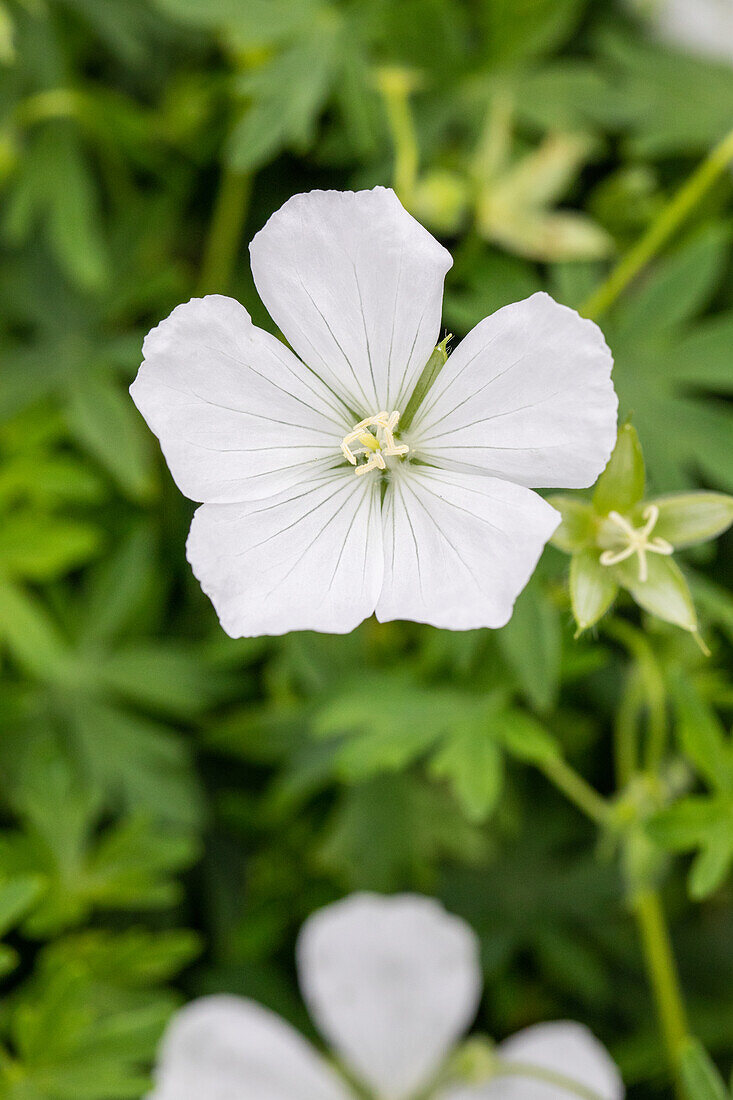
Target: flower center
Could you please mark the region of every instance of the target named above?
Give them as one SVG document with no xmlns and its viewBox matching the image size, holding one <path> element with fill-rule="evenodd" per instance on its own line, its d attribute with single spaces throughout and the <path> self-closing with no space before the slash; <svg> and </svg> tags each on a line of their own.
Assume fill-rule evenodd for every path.
<svg viewBox="0 0 733 1100">
<path fill-rule="evenodd" d="M 636 528 L 624 517 L 614 510 L 609 513 L 608 518 L 616 529 L 614 533 L 614 542 L 621 545 L 603 551 L 599 560 L 602 566 L 611 566 L 617 564 L 637 553 L 639 560 L 639 581 L 644 582 L 648 579 L 647 552 L 670 556 L 673 552 L 673 546 L 661 537 L 650 538 L 659 517 L 659 507 L 650 503 L 643 512 L 641 517 L 646 521 L 643 527 Z"/>
<path fill-rule="evenodd" d="M 406 444 L 396 444 L 394 435 L 401 413 L 395 410 L 390 413 L 382 411 L 359 422 L 342 440 L 341 449 L 348 462 L 355 467 L 354 473 L 359 477 L 374 469 L 386 470 L 386 457 L 402 457 L 410 451 Z"/>
</svg>

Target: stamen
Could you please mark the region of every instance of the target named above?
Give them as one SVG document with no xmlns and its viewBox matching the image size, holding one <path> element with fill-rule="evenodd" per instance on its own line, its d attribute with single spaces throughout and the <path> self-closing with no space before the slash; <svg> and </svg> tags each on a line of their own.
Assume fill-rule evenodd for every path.
<svg viewBox="0 0 733 1100">
<path fill-rule="evenodd" d="M 628 520 L 616 511 L 610 511 L 608 518 L 621 532 L 626 544 L 619 549 L 608 549 L 603 551 L 599 560 L 602 566 L 613 566 L 637 554 L 639 559 L 639 579 L 643 584 L 648 578 L 647 552 L 663 555 L 672 555 L 673 546 L 663 538 L 656 537 L 651 540 L 650 536 L 659 518 L 659 508 L 651 503 L 643 510 L 642 517 L 646 522 L 642 528 L 634 528 Z"/>
<path fill-rule="evenodd" d="M 409 452 L 409 445 L 395 443 L 394 435 L 400 416 L 399 411 L 395 410 L 390 413 L 383 411 L 361 421 L 342 440 L 341 449 L 346 460 L 355 467 L 355 474 L 360 476 L 374 469 L 386 470 L 385 457 L 402 457 Z M 356 458 L 361 455 L 368 455 L 366 462 L 359 463 Z M 361 447 L 355 447 L 354 443 L 360 443 Z"/>
</svg>

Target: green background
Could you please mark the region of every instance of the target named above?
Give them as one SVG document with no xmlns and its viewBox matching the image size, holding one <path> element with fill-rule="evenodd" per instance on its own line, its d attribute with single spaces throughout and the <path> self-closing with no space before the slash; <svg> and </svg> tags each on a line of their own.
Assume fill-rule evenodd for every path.
<svg viewBox="0 0 733 1100">
<path fill-rule="evenodd" d="M 246 242 L 289 195 L 315 187 L 366 187 L 394 182 L 395 148 L 383 87 L 385 66 L 405 71 L 419 159 L 414 193 L 402 196 L 453 252 L 443 323 L 458 337 L 497 307 L 543 288 L 577 306 L 733 122 L 733 68 L 659 46 L 624 7 L 588 0 L 103 0 L 9 0 L 0 5 L 0 811 L 0 1097 L 4 1100 L 115 1100 L 142 1095 L 156 1043 L 172 1006 L 196 994 L 224 990 L 255 997 L 312 1034 L 295 983 L 292 959 L 296 929 L 313 909 L 355 889 L 433 893 L 472 923 L 482 939 L 486 990 L 476 1027 L 499 1038 L 535 1021 L 569 1016 L 589 1024 L 617 1058 L 634 1099 L 671 1094 L 617 849 L 554 791 L 534 766 L 553 742 L 602 793 L 613 792 L 613 725 L 645 721 L 650 697 L 663 700 L 669 789 L 700 795 L 708 816 L 685 835 L 649 834 L 637 855 L 662 886 L 693 1029 L 728 1074 L 733 1048 L 732 797 L 716 789 L 715 753 L 733 754 L 726 727 L 732 705 L 730 537 L 684 555 L 711 659 L 682 631 L 647 622 L 635 660 L 606 628 L 575 641 L 567 597 L 567 559 L 550 547 L 506 629 L 452 634 L 410 624 L 368 622 L 348 637 L 312 635 L 233 641 L 224 635 L 185 563 L 184 541 L 194 506 L 179 495 L 129 395 L 144 333 L 178 303 L 204 291 L 231 293 L 267 328 L 248 269 Z M 601 322 L 614 353 L 621 408 L 639 430 L 653 492 L 700 486 L 733 492 L 730 395 L 733 390 L 732 182 L 725 174 L 668 247 Z M 476 149 L 497 122 L 497 104 L 509 119 L 504 154 L 515 164 L 556 134 L 583 134 L 583 151 L 544 206 L 583 212 L 605 245 L 581 260 L 541 245 L 529 209 L 518 209 L 516 239 L 499 241 L 477 219 Z M 614 621 L 640 627 L 639 611 L 622 601 Z M 685 851 L 700 848 L 691 880 Z M 705 852 L 723 866 L 705 875 Z"/>
</svg>

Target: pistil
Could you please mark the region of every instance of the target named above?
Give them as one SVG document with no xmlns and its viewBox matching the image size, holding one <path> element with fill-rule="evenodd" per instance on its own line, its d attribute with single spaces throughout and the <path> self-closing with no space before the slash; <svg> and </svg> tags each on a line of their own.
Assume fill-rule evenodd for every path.
<svg viewBox="0 0 733 1100">
<path fill-rule="evenodd" d="M 341 450 L 348 462 L 355 467 L 355 474 L 360 477 L 373 469 L 386 470 L 386 457 L 402 457 L 410 451 L 406 444 L 396 444 L 394 435 L 400 416 L 399 410 L 390 412 L 382 411 L 361 421 L 341 441 Z M 359 455 L 367 455 L 367 461 L 359 464 L 358 459 Z M 360 443 L 360 447 L 354 447 L 353 443 Z"/>
<path fill-rule="evenodd" d="M 609 512 L 608 519 L 618 528 L 625 543 L 620 549 L 608 549 L 603 551 L 599 560 L 602 566 L 613 566 L 637 554 L 639 559 L 639 579 L 643 584 L 648 578 L 648 566 L 646 554 L 672 555 L 674 549 L 668 541 L 660 537 L 650 538 L 659 517 L 659 507 L 650 503 L 643 512 L 641 517 L 646 521 L 643 527 L 635 528 L 626 518 L 616 511 Z"/>
</svg>

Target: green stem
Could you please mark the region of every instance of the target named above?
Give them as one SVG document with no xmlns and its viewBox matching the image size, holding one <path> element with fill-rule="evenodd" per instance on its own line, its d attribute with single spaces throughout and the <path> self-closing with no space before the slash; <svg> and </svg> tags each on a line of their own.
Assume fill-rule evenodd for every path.
<svg viewBox="0 0 733 1100">
<path fill-rule="evenodd" d="M 601 1095 L 594 1090 L 577 1082 L 563 1074 L 531 1064 L 499 1061 L 492 1076 L 498 1078 L 505 1076 L 511 1076 L 520 1077 L 541 1082 L 561 1089 L 570 1095 L 578 1097 L 582 1100 L 602 1100 Z"/>
<path fill-rule="evenodd" d="M 242 232 L 247 213 L 251 191 L 251 174 L 225 167 L 222 172 L 201 268 L 197 289 L 199 295 L 210 293 L 225 293 L 229 287 L 240 244 Z"/>
<path fill-rule="evenodd" d="M 679 1078 L 680 1058 L 688 1038 L 688 1029 L 677 969 L 661 901 L 657 892 L 647 888 L 639 892 L 632 898 L 632 907 L 639 930 L 647 972 L 654 996 L 670 1067 L 675 1078 Z"/>
<path fill-rule="evenodd" d="M 582 812 L 599 825 L 607 825 L 610 817 L 610 807 L 604 798 L 570 765 L 560 757 L 554 757 L 539 764 L 539 768 L 552 783 Z"/>
<path fill-rule="evenodd" d="M 414 90 L 415 78 L 408 71 L 397 68 L 383 68 L 378 75 L 378 86 L 384 100 L 387 120 L 393 144 L 395 157 L 394 166 L 394 189 L 407 207 L 411 205 L 417 178 L 419 163 L 419 147 L 409 100 L 410 94 Z"/>
<path fill-rule="evenodd" d="M 637 718 L 642 702 L 641 689 L 638 676 L 635 671 L 630 674 L 618 707 L 614 724 L 614 761 L 618 789 L 623 790 L 628 786 L 638 769 L 637 726 Z"/>
<path fill-rule="evenodd" d="M 617 732 L 619 741 L 623 738 L 625 746 L 623 759 L 619 743 L 617 754 L 619 787 L 625 787 L 637 769 L 635 741 L 635 712 L 643 697 L 647 711 L 647 734 L 644 757 L 644 769 L 648 775 L 655 777 L 663 760 L 668 740 L 667 707 L 667 694 L 665 681 L 652 647 L 643 634 L 622 620 L 609 620 L 605 625 L 606 631 L 627 650 L 635 665 L 624 710 L 620 711 Z M 630 728 L 625 730 L 626 723 Z"/>
<path fill-rule="evenodd" d="M 643 236 L 620 261 L 605 280 L 580 307 L 580 313 L 595 320 L 610 307 L 629 284 L 654 257 L 662 247 L 674 234 L 733 160 L 733 131 L 731 131 L 709 154 L 660 212 Z"/>
</svg>

